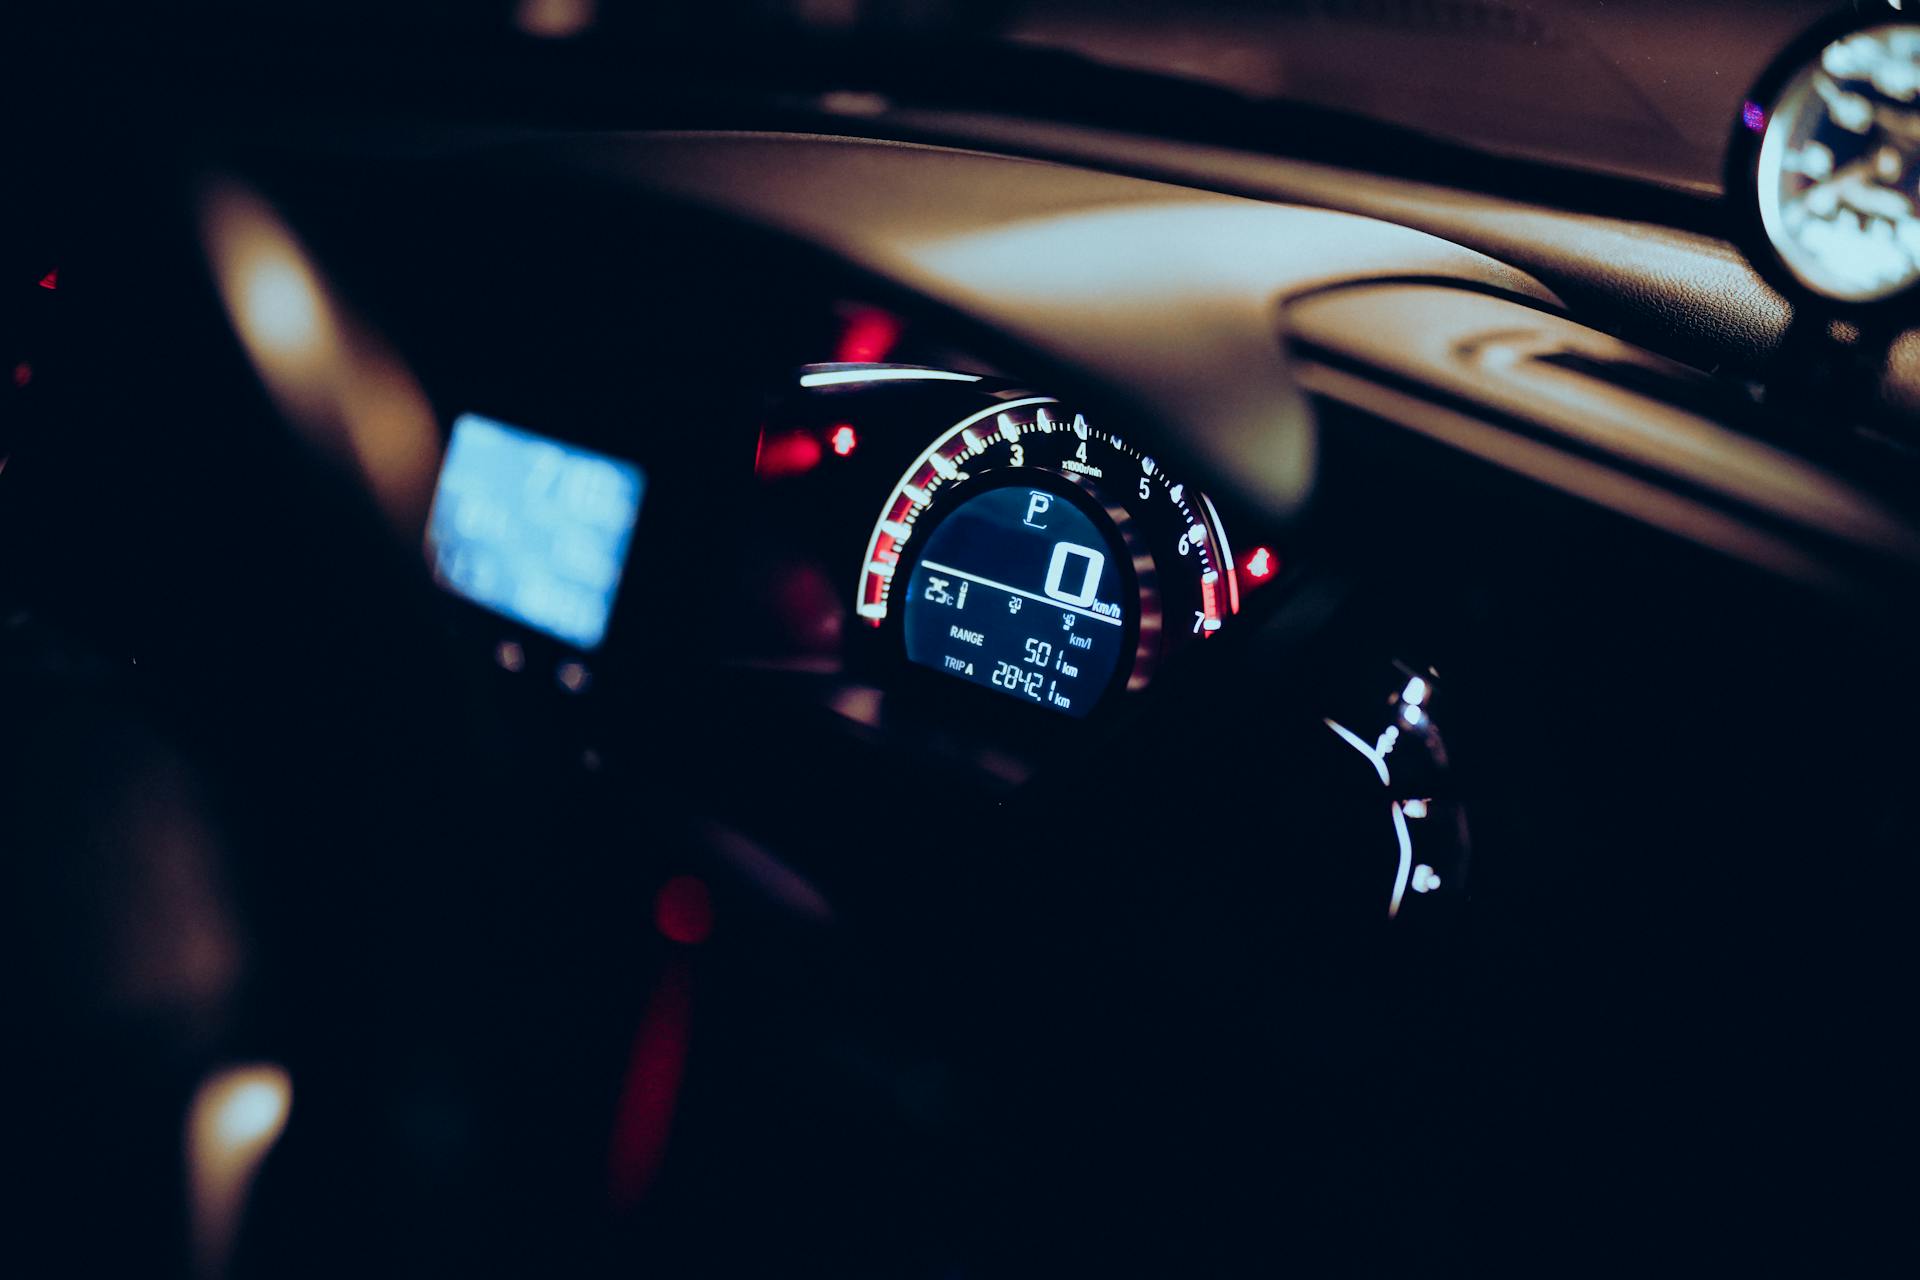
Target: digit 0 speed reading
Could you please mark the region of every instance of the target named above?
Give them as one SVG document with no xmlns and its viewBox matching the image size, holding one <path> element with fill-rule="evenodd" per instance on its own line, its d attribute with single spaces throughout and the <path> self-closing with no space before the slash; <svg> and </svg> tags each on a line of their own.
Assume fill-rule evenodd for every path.
<svg viewBox="0 0 1920 1280">
<path fill-rule="evenodd" d="M 870 536 L 859 584 L 858 613 L 870 626 L 898 630 L 907 661 L 1006 696 L 1072 716 L 1085 716 L 1117 685 L 1141 688 L 1169 649 L 1215 633 L 1239 607 L 1239 588 L 1224 530 L 1205 495 L 1168 476 L 1154 459 L 1046 396 L 996 402 L 952 426 L 919 455 L 895 487 Z"/>
</svg>

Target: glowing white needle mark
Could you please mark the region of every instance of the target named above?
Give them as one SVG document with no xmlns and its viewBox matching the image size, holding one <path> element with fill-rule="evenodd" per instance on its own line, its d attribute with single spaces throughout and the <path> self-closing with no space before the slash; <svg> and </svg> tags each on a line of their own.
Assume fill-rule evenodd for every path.
<svg viewBox="0 0 1920 1280">
<path fill-rule="evenodd" d="M 1402 802 L 1396 801 L 1389 806 L 1398 845 L 1398 865 L 1388 913 L 1390 919 L 1397 917 L 1412 869 L 1413 842 Z M 1322 722 L 1372 763 L 1383 785 L 1391 785 L 1391 779 L 1386 757 L 1392 750 L 1399 735 L 1396 727 L 1390 725 L 1375 744 L 1370 745 L 1357 734 L 1329 718 Z M 1415 816 L 1424 816 L 1428 807 L 1424 800 L 1412 800 L 1406 805 L 1415 810 Z M 1434 876 L 1432 887 L 1438 887 L 1438 877 Z"/>
<path fill-rule="evenodd" d="M 1413 847 L 1410 832 L 1400 804 L 1396 802 L 1390 807 L 1399 849 L 1398 868 L 1389 907 L 1389 919 L 1397 917 L 1411 871 Z"/>
<path fill-rule="evenodd" d="M 1376 746 L 1367 742 L 1349 729 L 1329 719 L 1322 721 L 1340 737 L 1351 745 L 1372 763 L 1383 785 L 1390 785 L 1391 779 L 1384 751 L 1379 750 Z M 1399 811 L 1396 805 L 1396 816 Z"/>
<path fill-rule="evenodd" d="M 953 381 L 976 382 L 980 380 L 979 376 L 940 370 L 900 367 L 870 367 L 854 369 L 824 371 L 802 374 L 798 384 L 808 388 L 828 386 L 861 384 L 884 381 Z"/>
</svg>

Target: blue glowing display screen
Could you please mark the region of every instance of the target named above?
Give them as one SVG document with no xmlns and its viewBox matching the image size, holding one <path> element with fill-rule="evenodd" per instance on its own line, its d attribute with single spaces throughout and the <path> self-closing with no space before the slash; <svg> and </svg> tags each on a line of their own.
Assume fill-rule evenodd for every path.
<svg viewBox="0 0 1920 1280">
<path fill-rule="evenodd" d="M 443 587 L 486 608 L 585 650 L 595 648 L 604 637 L 646 487 L 645 473 L 636 465 L 469 413 L 456 419 L 439 478 L 426 534 L 435 578 Z"/>
</svg>

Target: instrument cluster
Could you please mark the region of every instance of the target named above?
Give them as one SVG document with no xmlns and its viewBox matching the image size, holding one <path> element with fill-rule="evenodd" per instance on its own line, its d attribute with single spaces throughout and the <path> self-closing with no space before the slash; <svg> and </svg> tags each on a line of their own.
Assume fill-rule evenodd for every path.
<svg viewBox="0 0 1920 1280">
<path fill-rule="evenodd" d="M 1269 547 L 1254 545 L 1239 553 L 1228 520 L 1200 483 L 1162 461 L 1145 435 L 1098 412 L 974 365 L 842 360 L 801 367 L 771 407 L 759 440 L 755 470 L 776 545 L 773 590 L 759 593 L 787 616 L 788 640 L 881 688 L 916 689 L 944 702 L 943 692 L 1075 719 L 1097 716 L 1140 691 L 1185 650 L 1230 628 L 1249 591 L 1276 578 L 1280 560 Z"/>
</svg>

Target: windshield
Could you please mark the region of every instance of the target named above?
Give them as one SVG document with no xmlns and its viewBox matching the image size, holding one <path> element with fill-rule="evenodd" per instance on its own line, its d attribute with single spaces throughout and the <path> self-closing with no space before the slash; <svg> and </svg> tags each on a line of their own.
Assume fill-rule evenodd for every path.
<svg viewBox="0 0 1920 1280">
<path fill-rule="evenodd" d="M 583 75 L 623 59 L 631 72 L 619 81 L 629 95 L 772 84 L 879 90 L 890 101 L 958 103 L 997 112 L 1179 131 L 1183 103 L 1226 108 L 1196 130 L 1205 134 L 1229 117 L 1277 121 L 1294 136 L 1241 135 L 1250 145 L 1339 157 L 1347 144 L 1330 112 L 1387 126 L 1388 145 L 1419 149 L 1422 136 L 1466 148 L 1709 194 L 1718 192 L 1727 142 L 1757 77 L 1798 35 L 1836 9 L 1835 0 L 472 0 L 306 0 L 264 8 L 237 0 L 197 0 L 179 9 L 210 18 L 212 26 L 188 27 L 173 9 L 108 0 L 97 6 L 30 6 L 26 12 L 92 36 L 123 29 L 129 71 L 158 74 L 173 63 L 148 57 L 147 39 L 171 37 L 205 69 L 272 75 L 279 62 L 218 58 L 232 32 L 277 36 L 310 60 L 388 57 L 405 75 L 367 74 L 355 93 L 405 93 L 432 69 L 403 51 L 423 41 L 447 54 L 506 35 L 613 51 Z M 1920 5 L 1920 0 L 1850 0 L 1863 19 Z M 429 100 L 498 79 L 468 75 L 413 94 Z M 85 51 L 23 69 L 56 77 L 65 63 L 98 65 Z M 314 22 L 334 37 L 322 50 L 305 31 Z M 569 75 L 567 100 L 586 97 L 585 81 Z M 1301 106 L 1306 112 L 1263 113 L 1258 104 Z M 1445 167 L 1439 154 L 1406 157 Z"/>
<path fill-rule="evenodd" d="M 1750 87 L 1766 66 L 1802 31 L 1835 9 L 1830 0 L 1030 0 L 1002 7 L 1001 36 L 1132 69 L 1193 79 L 1262 99 L 1283 99 L 1346 111 L 1485 150 L 1592 169 L 1698 191 L 1718 191 L 1727 138 Z M 1858 0 L 1861 11 L 1897 9 L 1897 0 Z"/>
</svg>

